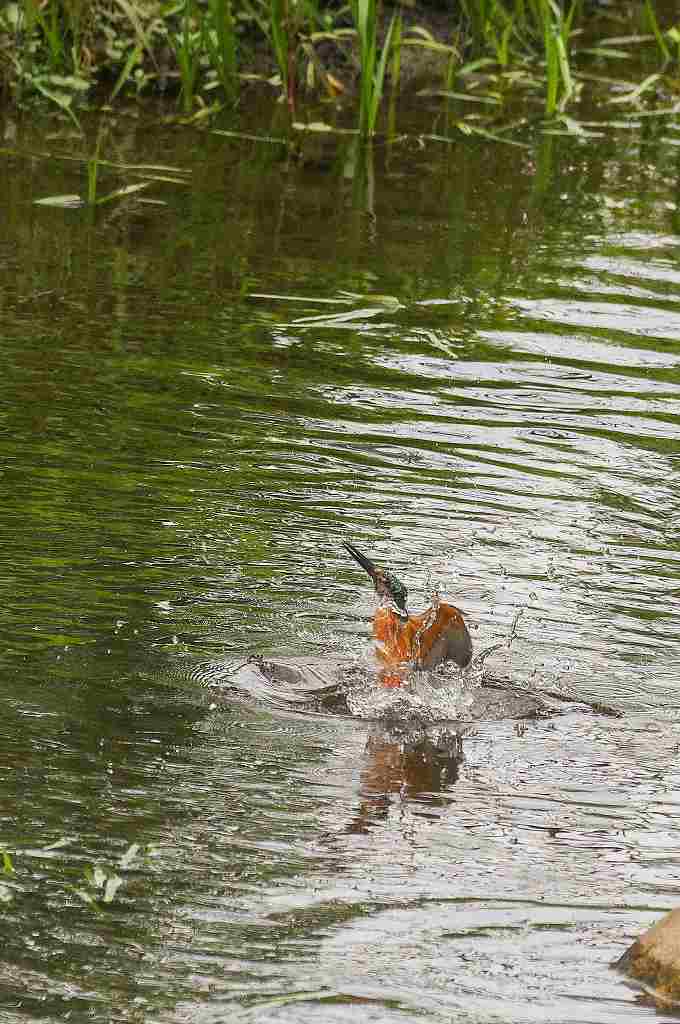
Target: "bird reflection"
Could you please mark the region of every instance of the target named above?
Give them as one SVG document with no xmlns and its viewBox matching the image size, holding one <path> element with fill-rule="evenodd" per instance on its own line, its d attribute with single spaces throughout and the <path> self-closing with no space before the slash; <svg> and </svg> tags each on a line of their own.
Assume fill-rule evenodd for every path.
<svg viewBox="0 0 680 1024">
<path fill-rule="evenodd" d="M 355 815 L 347 829 L 351 833 L 365 833 L 388 818 L 391 805 L 397 802 L 412 802 L 420 805 L 420 813 L 427 816 L 427 808 L 442 807 L 448 802 L 444 794 L 457 780 L 463 756 L 462 737 L 458 731 L 440 726 L 411 728 L 400 726 L 376 725 L 369 734 L 364 754 L 364 763 L 360 777 L 360 801 Z"/>
</svg>

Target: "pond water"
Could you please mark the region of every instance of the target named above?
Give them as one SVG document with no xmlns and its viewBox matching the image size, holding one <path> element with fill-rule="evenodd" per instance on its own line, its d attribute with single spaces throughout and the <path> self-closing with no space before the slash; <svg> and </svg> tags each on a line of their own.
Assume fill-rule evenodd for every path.
<svg viewBox="0 0 680 1024">
<path fill-rule="evenodd" d="M 590 138 L 537 133 L 517 147 L 460 136 L 454 146 L 412 137 L 359 158 L 344 138 L 313 136 L 291 155 L 256 112 L 237 126 L 265 141 L 163 124 L 157 109 L 112 120 L 102 141 L 99 191 L 151 180 L 141 194 L 91 210 L 35 206 L 39 197 L 82 192 L 98 126 L 84 142 L 61 124 L 5 120 L 0 220 L 1 638 L 0 849 L 4 850 L 0 1016 L 5 1021 L 504 1022 L 547 1021 L 603 1024 L 662 1019 L 610 966 L 639 932 L 680 901 L 680 259 L 679 126 L 669 119 L 642 119 L 635 128 L 602 127 Z M 370 648 L 371 586 L 341 547 L 348 538 L 401 576 L 418 608 L 435 587 L 464 610 L 478 652 L 516 635 L 489 659 L 489 669 L 516 682 L 611 704 L 622 718 L 572 712 L 548 721 L 481 721 L 439 760 L 364 717 L 294 706 L 223 687 L 227 668 L 257 654 L 322 658 L 361 657 Z"/>
</svg>

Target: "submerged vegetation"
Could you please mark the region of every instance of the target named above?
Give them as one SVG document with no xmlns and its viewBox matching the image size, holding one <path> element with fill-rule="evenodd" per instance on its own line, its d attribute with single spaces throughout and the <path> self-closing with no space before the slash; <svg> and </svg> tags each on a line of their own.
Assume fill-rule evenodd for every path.
<svg viewBox="0 0 680 1024">
<path fill-rule="evenodd" d="M 181 117 L 199 120 L 238 102 L 242 90 L 257 82 L 275 90 L 295 122 L 303 98 L 338 105 L 349 98 L 357 111 L 359 133 L 373 135 L 387 83 L 395 96 L 401 87 L 415 85 L 417 94 L 471 100 L 483 106 L 503 106 L 521 90 L 541 97 L 541 113 L 549 119 L 564 115 L 586 80 L 614 81 L 611 65 L 624 58 L 643 59 L 643 76 L 622 90 L 623 97 L 639 104 L 642 97 L 679 93 L 680 22 L 675 5 L 656 0 L 606 6 L 584 0 L 462 0 L 445 6 L 421 3 L 388 7 L 371 0 L 352 0 L 346 5 L 309 0 L 24 0 L 0 8 L 0 84 L 6 100 L 20 108 L 45 100 L 78 123 L 78 111 L 96 99 L 110 104 L 124 96 L 159 93 L 174 97 Z"/>
</svg>

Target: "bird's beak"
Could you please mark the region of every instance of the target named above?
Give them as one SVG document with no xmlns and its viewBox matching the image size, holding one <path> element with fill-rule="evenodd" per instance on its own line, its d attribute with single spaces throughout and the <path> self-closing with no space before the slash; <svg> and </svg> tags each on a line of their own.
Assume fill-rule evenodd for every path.
<svg viewBox="0 0 680 1024">
<path fill-rule="evenodd" d="M 348 552 L 369 575 L 373 581 L 376 592 L 380 597 L 387 598 L 392 608 L 401 619 L 408 619 L 408 613 L 406 609 L 397 604 L 395 600 L 389 576 L 379 568 L 353 545 L 343 541 L 343 545 Z"/>
<path fill-rule="evenodd" d="M 343 542 L 344 547 L 355 560 L 369 575 L 372 579 L 377 590 L 379 580 L 383 576 L 371 560 L 365 556 L 353 545 L 347 542 Z"/>
</svg>

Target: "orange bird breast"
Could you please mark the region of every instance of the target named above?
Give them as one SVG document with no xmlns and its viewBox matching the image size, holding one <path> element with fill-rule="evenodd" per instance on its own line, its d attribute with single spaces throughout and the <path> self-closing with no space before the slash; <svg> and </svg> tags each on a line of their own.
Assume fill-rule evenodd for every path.
<svg viewBox="0 0 680 1024">
<path fill-rule="evenodd" d="M 376 611 L 373 622 L 373 633 L 379 644 L 377 651 L 378 656 L 389 669 L 409 662 L 420 668 L 432 668 L 444 661 L 451 660 L 462 667 L 468 664 L 472 655 L 471 639 L 460 611 L 452 605 L 442 602 L 420 615 L 411 615 L 406 619 L 400 618 L 391 608 L 381 607 Z"/>
</svg>

